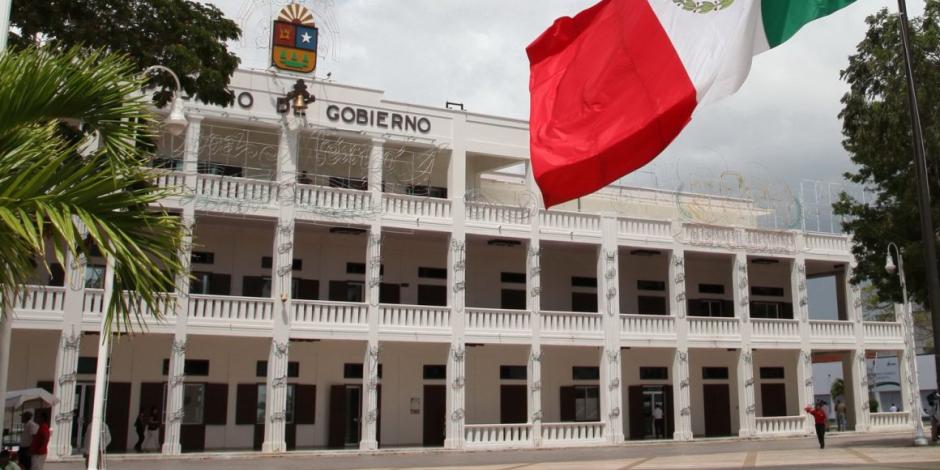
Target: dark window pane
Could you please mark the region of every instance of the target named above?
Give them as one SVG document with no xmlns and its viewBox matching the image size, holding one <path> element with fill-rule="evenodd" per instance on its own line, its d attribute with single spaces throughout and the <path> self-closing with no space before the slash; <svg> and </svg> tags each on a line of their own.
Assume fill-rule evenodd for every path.
<svg viewBox="0 0 940 470">
<path fill-rule="evenodd" d="M 446 286 L 440 285 L 418 285 L 418 305 L 435 306 L 447 306 L 447 290 Z"/>
<path fill-rule="evenodd" d="M 184 375 L 189 376 L 209 376 L 209 360 L 186 360 L 184 364 Z"/>
<path fill-rule="evenodd" d="M 660 281 L 638 280 L 637 283 L 637 290 L 658 291 L 665 291 L 665 281 Z"/>
<path fill-rule="evenodd" d="M 729 378 L 729 371 L 727 367 L 703 367 L 702 370 L 703 379 L 708 380 L 723 380 Z"/>
<path fill-rule="evenodd" d="M 527 380 L 527 371 L 526 366 L 501 365 L 500 368 L 500 379 L 507 380 Z"/>
<path fill-rule="evenodd" d="M 359 379 L 363 378 L 363 363 L 344 363 L 344 378 L 349 379 Z M 381 363 L 380 365 L 379 363 L 377 371 L 378 378 L 382 378 L 382 372 L 383 368 Z"/>
<path fill-rule="evenodd" d="M 590 287 L 597 288 L 597 281 L 596 277 L 579 277 L 575 276 L 571 278 L 571 285 L 574 287 Z"/>
<path fill-rule="evenodd" d="M 760 367 L 760 379 L 785 379 L 785 369 L 782 367 Z"/>
<path fill-rule="evenodd" d="M 595 313 L 598 311 L 597 298 L 597 293 L 583 293 L 575 292 L 571 294 L 572 296 L 572 311 L 577 312 L 588 312 Z"/>
<path fill-rule="evenodd" d="M 97 357 L 79 357 L 77 371 L 78 374 L 95 374 L 97 366 Z"/>
<path fill-rule="evenodd" d="M 50 266 L 50 277 L 48 285 L 51 286 L 64 286 L 65 274 L 63 267 L 58 263 L 52 263 Z"/>
<path fill-rule="evenodd" d="M 349 274 L 365 274 L 366 270 L 365 263 L 346 263 L 346 272 Z"/>
<path fill-rule="evenodd" d="M 699 284 L 699 293 L 716 294 L 725 294 L 725 286 L 721 284 Z"/>
<path fill-rule="evenodd" d="M 191 262 L 194 264 L 214 264 L 214 253 L 208 252 L 194 251 L 191 255 Z"/>
<path fill-rule="evenodd" d="M 418 278 L 443 279 L 447 279 L 447 271 L 445 268 L 441 268 L 419 267 L 418 270 Z"/>
<path fill-rule="evenodd" d="M 662 297 L 644 296 L 638 296 L 638 313 L 642 315 L 667 315 L 668 313 L 666 305 L 666 298 Z"/>
<path fill-rule="evenodd" d="M 668 380 L 668 367 L 640 367 L 639 370 L 641 380 Z"/>
<path fill-rule="evenodd" d="M 433 380 L 446 379 L 446 365 L 423 365 L 423 378 L 427 380 Z"/>
<path fill-rule="evenodd" d="M 526 284 L 526 277 L 525 273 L 501 272 L 501 282 L 506 283 L 511 283 Z"/>
<path fill-rule="evenodd" d="M 751 294 L 757 296 L 765 296 L 784 297 L 784 289 L 779 287 L 761 287 L 755 286 L 751 288 Z"/>
<path fill-rule="evenodd" d="M 573 366 L 572 369 L 572 380 L 599 380 L 599 367 L 591 366 Z"/>
<path fill-rule="evenodd" d="M 517 289 L 501 289 L 501 308 L 505 309 L 526 310 L 526 291 Z"/>
</svg>

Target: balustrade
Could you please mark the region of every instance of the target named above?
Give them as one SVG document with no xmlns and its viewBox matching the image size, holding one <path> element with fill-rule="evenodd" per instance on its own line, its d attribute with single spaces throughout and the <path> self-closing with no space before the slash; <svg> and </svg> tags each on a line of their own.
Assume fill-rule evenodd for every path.
<svg viewBox="0 0 940 470">
<path fill-rule="evenodd" d="M 409 305 L 381 305 L 380 310 L 381 326 L 406 328 L 411 329 L 445 329 L 450 327 L 450 309 L 446 307 L 414 306 Z"/>
<path fill-rule="evenodd" d="M 179 189 L 185 187 L 185 174 L 177 171 L 171 171 L 155 170 L 156 176 L 155 182 L 157 186 L 162 188 Z"/>
<path fill-rule="evenodd" d="M 690 336 L 699 337 L 723 337 L 736 336 L 740 334 L 739 322 L 737 318 L 703 318 L 689 317 L 689 330 Z"/>
<path fill-rule="evenodd" d="M 447 219 L 451 217 L 451 205 L 449 200 L 445 199 L 429 197 L 422 197 L 388 193 L 383 195 L 384 214 L 413 217 L 421 217 L 443 219 Z"/>
<path fill-rule="evenodd" d="M 835 252 L 840 254 L 849 252 L 849 241 L 847 236 L 831 234 L 811 233 L 806 233 L 804 237 L 805 246 L 807 250 L 816 251 Z"/>
<path fill-rule="evenodd" d="M 65 287 L 28 285 L 24 287 L 16 296 L 14 304 L 14 308 L 18 313 L 23 312 L 50 313 L 64 313 Z"/>
<path fill-rule="evenodd" d="M 105 302 L 103 289 L 85 289 L 83 303 L 83 314 L 85 317 L 92 316 L 99 316 L 105 311 Z"/>
<path fill-rule="evenodd" d="M 641 315 L 625 314 L 621 316 L 621 333 L 625 334 L 641 336 L 664 336 L 675 335 L 675 318 L 670 316 L 652 315 Z"/>
<path fill-rule="evenodd" d="M 268 298 L 253 298 L 225 296 L 191 295 L 189 305 L 189 322 L 194 323 L 225 323 L 246 322 L 267 323 L 273 321 L 273 300 Z"/>
<path fill-rule="evenodd" d="M 605 423 L 601 422 L 566 422 L 564 423 L 543 423 L 541 427 L 541 436 L 543 441 L 562 442 L 570 444 L 580 442 L 596 442 L 604 440 L 604 433 Z"/>
<path fill-rule="evenodd" d="M 810 320 L 810 330 L 812 339 L 825 341 L 832 340 L 854 340 L 855 335 L 852 322 L 846 321 L 820 320 Z"/>
<path fill-rule="evenodd" d="M 624 235 L 645 238 L 662 238 L 666 239 L 671 238 L 671 222 L 667 221 L 629 218 L 618 218 L 619 234 Z"/>
<path fill-rule="evenodd" d="M 729 248 L 734 248 L 742 244 L 739 242 L 736 229 L 731 227 L 716 226 L 701 224 L 684 224 L 683 229 L 684 238 L 689 243 L 695 245 Z"/>
<path fill-rule="evenodd" d="M 466 328 L 472 330 L 511 332 L 528 334 L 530 327 L 530 312 L 523 310 L 485 309 L 475 308 L 471 308 L 466 310 Z"/>
<path fill-rule="evenodd" d="M 779 319 L 755 319 L 751 318 L 752 336 L 770 339 L 799 339 L 800 334 L 799 329 L 799 323 L 797 320 Z"/>
<path fill-rule="evenodd" d="M 878 340 L 883 341 L 903 341 L 903 332 L 901 323 L 897 322 L 864 322 L 864 337 L 866 341 Z"/>
<path fill-rule="evenodd" d="M 757 436 L 765 436 L 802 434 L 806 431 L 804 427 L 808 418 L 804 416 L 784 416 L 780 417 L 758 417 L 755 419 Z"/>
<path fill-rule="evenodd" d="M 888 412 L 870 413 L 869 416 L 870 427 L 875 430 L 896 429 L 902 429 L 911 427 L 912 423 L 910 417 L 910 413 L 905 411 L 899 412 Z"/>
<path fill-rule="evenodd" d="M 469 446 L 480 446 L 484 445 L 495 446 L 519 446 L 531 444 L 531 424 L 494 424 L 474 425 L 468 424 L 464 426 L 465 443 Z"/>
<path fill-rule="evenodd" d="M 349 189 L 307 185 L 298 185 L 295 194 L 295 203 L 299 209 L 316 212 L 325 210 L 342 211 L 348 211 L 352 213 L 360 213 L 364 215 L 371 215 L 371 196 L 368 192 Z"/>
<path fill-rule="evenodd" d="M 292 318 L 294 324 L 312 323 L 312 324 L 361 326 L 368 324 L 368 307 L 362 303 L 352 303 L 294 300 L 292 304 L 293 313 Z"/>
<path fill-rule="evenodd" d="M 542 331 L 546 333 L 580 334 L 589 333 L 598 333 L 602 332 L 602 316 L 598 313 L 565 312 L 541 311 Z"/>
<path fill-rule="evenodd" d="M 796 238 L 794 233 L 781 231 L 748 229 L 745 233 L 747 247 L 751 249 L 768 252 L 784 252 L 789 253 L 796 250 Z"/>
<path fill-rule="evenodd" d="M 233 204 L 256 204 L 265 206 L 277 203 L 278 189 L 277 183 L 271 181 L 215 175 L 199 174 L 197 181 L 196 196 Z"/>
<path fill-rule="evenodd" d="M 580 213 L 574 212 L 552 211 L 544 210 L 540 212 L 540 220 L 542 228 L 557 229 L 566 231 L 585 232 L 598 232 L 600 229 L 600 216 L 593 214 Z"/>
<path fill-rule="evenodd" d="M 491 204 L 475 202 L 468 202 L 466 205 L 466 214 L 468 220 L 497 224 L 524 225 L 529 225 L 531 222 L 531 217 L 532 209 L 524 207 Z"/>
</svg>

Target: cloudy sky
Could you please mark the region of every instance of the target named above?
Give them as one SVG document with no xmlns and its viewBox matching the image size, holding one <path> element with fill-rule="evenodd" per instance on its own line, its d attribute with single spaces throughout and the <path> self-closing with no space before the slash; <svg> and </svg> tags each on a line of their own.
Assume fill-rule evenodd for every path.
<svg viewBox="0 0 940 470">
<path fill-rule="evenodd" d="M 321 58 L 316 75 L 321 77 L 330 72 L 335 81 L 384 90 L 388 99 L 440 106 L 447 101 L 464 102 L 469 111 L 527 119 L 528 110 L 528 63 L 523 49 L 559 16 L 572 15 L 596 2 L 590 0 L 302 0 L 317 16 L 321 34 Z M 896 9 L 895 0 L 860 0 L 844 11 L 810 25 L 787 44 L 756 57 L 751 75 L 741 91 L 726 100 L 699 109 L 688 128 L 648 169 L 634 176 L 636 182 L 669 188 L 702 174 L 702 180 L 728 172 L 743 174 L 757 185 L 774 184 L 799 194 L 802 179 L 838 181 L 851 164 L 841 145 L 840 98 L 847 88 L 838 75 L 866 31 L 865 17 L 884 7 Z M 267 68 L 270 18 L 289 0 L 209 0 L 242 25 L 245 37 L 233 46 L 247 67 Z M 913 15 L 923 10 L 923 0 L 908 0 Z"/>
</svg>

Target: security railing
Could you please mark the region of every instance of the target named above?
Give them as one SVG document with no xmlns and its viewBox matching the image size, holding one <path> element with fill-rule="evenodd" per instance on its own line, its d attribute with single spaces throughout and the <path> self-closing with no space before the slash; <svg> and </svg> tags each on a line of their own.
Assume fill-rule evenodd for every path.
<svg viewBox="0 0 940 470">
<path fill-rule="evenodd" d="M 855 335 L 853 323 L 848 321 L 826 320 L 810 320 L 810 333 L 813 340 L 831 341 L 832 340 L 854 341 Z"/>
<path fill-rule="evenodd" d="M 903 411 L 901 412 L 887 412 L 869 413 L 869 419 L 870 427 L 874 430 L 899 429 L 911 428 L 912 424 L 910 417 L 910 412 Z"/>
<path fill-rule="evenodd" d="M 542 210 L 540 213 L 540 220 L 542 228 L 555 229 L 559 229 L 564 231 L 585 232 L 598 232 L 600 229 L 600 217 L 595 214 L 591 214 L 572 212 Z"/>
<path fill-rule="evenodd" d="M 543 333 L 557 333 L 574 335 L 581 334 L 601 333 L 603 328 L 601 314 L 595 313 L 571 312 L 541 311 L 541 328 Z"/>
<path fill-rule="evenodd" d="M 863 327 L 865 340 L 870 341 L 874 340 L 879 341 L 903 341 L 903 332 L 901 323 L 897 322 L 864 322 Z"/>
<path fill-rule="evenodd" d="M 780 319 L 757 319 L 751 318 L 752 332 L 752 336 L 756 338 L 767 339 L 782 339 L 799 340 L 800 334 L 798 320 Z"/>
<path fill-rule="evenodd" d="M 329 210 L 342 212 L 347 211 L 351 214 L 371 215 L 371 196 L 368 192 L 350 189 L 326 187 L 325 186 L 297 185 L 295 195 L 295 203 L 299 209 L 314 212 L 321 212 Z"/>
<path fill-rule="evenodd" d="M 476 202 L 468 202 L 466 205 L 466 216 L 468 220 L 495 224 L 520 225 L 530 225 L 532 212 L 529 208 L 513 206 L 492 204 Z"/>
<path fill-rule="evenodd" d="M 630 218 L 620 218 L 618 221 L 618 231 L 620 235 L 630 236 L 638 238 L 658 238 L 667 239 L 672 237 L 671 229 L 671 222 L 660 220 L 653 220 Z"/>
</svg>

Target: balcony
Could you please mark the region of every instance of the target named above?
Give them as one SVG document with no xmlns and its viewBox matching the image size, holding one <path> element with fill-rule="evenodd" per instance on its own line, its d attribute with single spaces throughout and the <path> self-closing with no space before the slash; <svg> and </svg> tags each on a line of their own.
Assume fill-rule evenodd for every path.
<svg viewBox="0 0 940 470">
<path fill-rule="evenodd" d="M 810 334 L 812 342 L 821 343 L 843 343 L 854 344 L 856 341 L 853 323 L 848 321 L 820 320 L 810 320 Z"/>
<path fill-rule="evenodd" d="M 603 336 L 603 318 L 601 314 L 596 313 L 541 311 L 541 335 L 548 343 L 565 344 L 577 339 L 592 340 L 601 340 Z"/>
<path fill-rule="evenodd" d="M 645 241 L 658 239 L 663 240 L 672 240 L 672 226 L 671 221 L 629 218 L 620 218 L 618 221 L 618 234 L 622 237 L 635 240 L 641 240 Z"/>
<path fill-rule="evenodd" d="M 658 341 L 662 341 L 666 342 L 665 346 L 669 346 L 674 343 L 676 335 L 675 326 L 675 318 L 671 316 L 649 315 L 634 315 L 621 315 L 621 340 L 629 341 L 633 343 L 637 342 L 646 343 L 654 343 Z"/>
<path fill-rule="evenodd" d="M 849 237 L 842 235 L 827 234 L 821 233 L 808 233 L 804 235 L 805 250 L 822 254 L 834 254 L 841 255 L 850 251 L 849 242 Z"/>
<path fill-rule="evenodd" d="M 740 324 L 739 319 L 735 318 L 688 317 L 689 331 L 689 336 L 691 340 L 707 341 L 717 341 L 736 340 L 740 339 Z"/>
<path fill-rule="evenodd" d="M 229 206 L 233 205 L 240 208 L 256 209 L 276 207 L 278 199 L 278 186 L 276 182 L 272 181 L 206 174 L 198 174 L 195 195 L 203 206 L 215 202 Z M 225 211 L 221 207 L 219 211 Z"/>
<path fill-rule="evenodd" d="M 752 332 L 752 337 L 754 341 L 765 342 L 793 342 L 798 343 L 800 339 L 799 321 L 795 320 L 781 319 L 755 319 L 751 318 Z"/>
<path fill-rule="evenodd" d="M 531 424 L 490 424 L 476 425 L 466 424 L 464 428 L 465 445 L 469 448 L 478 447 L 523 447 L 532 445 Z"/>
<path fill-rule="evenodd" d="M 359 303 L 293 300 L 292 304 L 291 327 L 292 334 L 302 335 L 307 333 L 316 338 L 332 338 L 337 337 L 359 339 L 363 333 L 368 332 L 368 308 L 366 304 Z"/>
<path fill-rule="evenodd" d="M 510 342 L 519 342 L 527 345 L 531 335 L 530 313 L 525 310 L 493 309 L 468 308 L 465 315 L 466 329 L 466 334 L 478 342 L 492 341 L 497 343 Z"/>
<path fill-rule="evenodd" d="M 249 334 L 253 330 L 260 328 L 269 329 L 273 327 L 273 317 L 274 303 L 273 299 L 226 296 L 191 295 L 189 300 L 188 317 L 188 327 L 198 330 L 221 330 L 229 332 Z"/>
<path fill-rule="evenodd" d="M 446 307 L 407 305 L 383 305 L 379 306 L 379 323 L 380 333 L 384 335 L 393 335 L 399 338 L 417 340 L 423 335 L 449 336 L 451 323 L 451 309 Z"/>
<path fill-rule="evenodd" d="M 584 213 L 543 210 L 539 212 L 541 229 L 542 233 L 548 235 L 556 235 L 558 239 L 567 240 L 571 239 L 578 235 L 594 235 L 599 236 L 600 232 L 600 217 L 597 215 Z"/>
<path fill-rule="evenodd" d="M 65 309 L 65 287 L 25 286 L 15 299 L 13 307 L 17 321 L 22 321 L 42 323 L 49 322 L 51 327 L 58 327 L 58 323 L 61 322 Z"/>
<path fill-rule="evenodd" d="M 802 435 L 806 433 L 806 429 L 807 417 L 801 416 L 784 416 L 780 417 L 756 417 L 756 434 L 760 437 L 775 437 L 793 435 Z"/>
<path fill-rule="evenodd" d="M 298 217 L 304 218 L 306 213 L 316 218 L 333 218 L 344 217 L 348 218 L 363 217 L 371 217 L 378 209 L 373 207 L 370 193 L 358 190 L 301 184 L 297 186 L 295 194 L 295 204 L 299 211 Z"/>
<path fill-rule="evenodd" d="M 866 344 L 873 343 L 900 343 L 904 341 L 902 324 L 898 322 L 863 322 L 864 339 Z"/>
<path fill-rule="evenodd" d="M 389 193 L 383 193 L 383 207 L 385 215 L 408 218 L 429 219 L 450 219 L 451 215 L 451 200 L 429 197 L 423 197 Z"/>
</svg>

